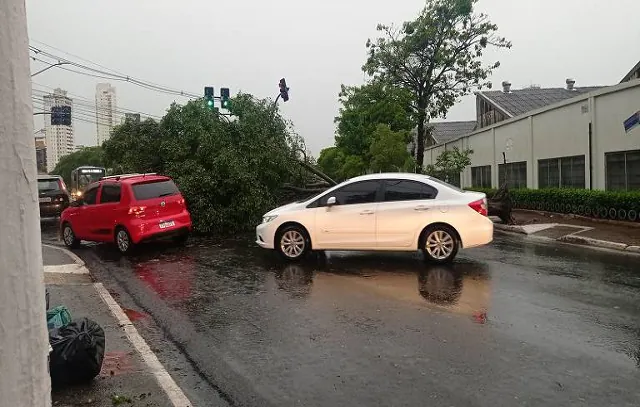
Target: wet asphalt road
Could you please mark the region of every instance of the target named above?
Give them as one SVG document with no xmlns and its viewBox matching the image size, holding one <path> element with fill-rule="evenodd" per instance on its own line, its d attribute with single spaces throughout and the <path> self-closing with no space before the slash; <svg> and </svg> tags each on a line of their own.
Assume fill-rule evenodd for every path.
<svg viewBox="0 0 640 407">
<path fill-rule="evenodd" d="M 75 252 L 85 260 L 95 278 L 103 282 L 129 314 L 139 330 L 195 406 L 640 406 L 640 257 L 594 250 L 589 248 L 536 243 L 519 236 L 499 235 L 489 247 L 462 251 L 451 267 L 425 264 L 418 255 L 328 253 L 291 266 L 245 242 L 194 240 L 184 249 L 165 244 L 141 247 L 133 256 L 124 259 L 109 245 L 88 245 Z M 54 237 L 44 225 L 43 240 Z"/>
</svg>

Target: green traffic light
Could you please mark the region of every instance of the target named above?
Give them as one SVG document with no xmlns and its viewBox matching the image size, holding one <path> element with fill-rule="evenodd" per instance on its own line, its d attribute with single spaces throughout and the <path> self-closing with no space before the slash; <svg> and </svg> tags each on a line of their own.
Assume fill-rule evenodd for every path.
<svg viewBox="0 0 640 407">
<path fill-rule="evenodd" d="M 215 104 L 214 103 L 213 100 L 208 100 L 207 103 L 208 106 L 211 107 Z"/>
</svg>

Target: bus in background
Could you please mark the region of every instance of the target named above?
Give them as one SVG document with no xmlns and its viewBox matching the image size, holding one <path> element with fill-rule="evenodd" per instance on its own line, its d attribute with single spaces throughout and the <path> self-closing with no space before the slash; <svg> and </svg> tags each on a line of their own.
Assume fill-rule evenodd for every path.
<svg viewBox="0 0 640 407">
<path fill-rule="evenodd" d="M 86 187 L 90 184 L 99 180 L 106 175 L 106 169 L 102 167 L 88 166 L 82 166 L 75 169 L 71 173 L 71 195 L 74 200 L 82 195 Z"/>
</svg>

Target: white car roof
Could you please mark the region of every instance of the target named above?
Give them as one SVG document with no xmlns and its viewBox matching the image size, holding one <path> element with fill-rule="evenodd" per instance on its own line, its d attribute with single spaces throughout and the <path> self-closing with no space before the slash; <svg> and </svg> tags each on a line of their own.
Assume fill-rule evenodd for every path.
<svg viewBox="0 0 640 407">
<path fill-rule="evenodd" d="M 397 179 L 401 179 L 419 181 L 423 181 L 426 179 L 431 179 L 431 177 L 422 174 L 393 172 L 394 173 L 378 173 L 359 176 L 349 179 L 348 182 L 372 180 Z"/>
</svg>

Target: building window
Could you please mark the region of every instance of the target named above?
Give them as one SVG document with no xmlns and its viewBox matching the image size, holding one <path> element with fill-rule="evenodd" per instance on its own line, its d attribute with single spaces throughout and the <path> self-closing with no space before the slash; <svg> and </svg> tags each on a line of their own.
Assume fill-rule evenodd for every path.
<svg viewBox="0 0 640 407">
<path fill-rule="evenodd" d="M 539 160 L 538 163 L 539 174 L 538 185 L 539 188 L 585 188 L 586 183 L 585 176 L 585 155 L 565 157 Z"/>
<path fill-rule="evenodd" d="M 499 186 L 503 185 L 506 180 L 508 187 L 514 189 L 527 187 L 527 161 L 518 162 L 503 164 L 499 164 L 498 168 L 499 172 Z"/>
<path fill-rule="evenodd" d="M 491 171 L 491 165 L 487 165 L 485 166 L 479 166 L 471 168 L 472 178 L 472 186 L 479 188 L 492 188 Z"/>
<path fill-rule="evenodd" d="M 453 174 L 449 174 L 445 176 L 443 181 L 444 181 L 459 188 L 461 187 L 461 173 L 457 173 Z"/>
<path fill-rule="evenodd" d="M 606 177 L 606 189 L 610 190 L 627 191 L 640 189 L 640 149 L 633 151 L 629 151 L 610 153 L 605 153 Z"/>
</svg>

